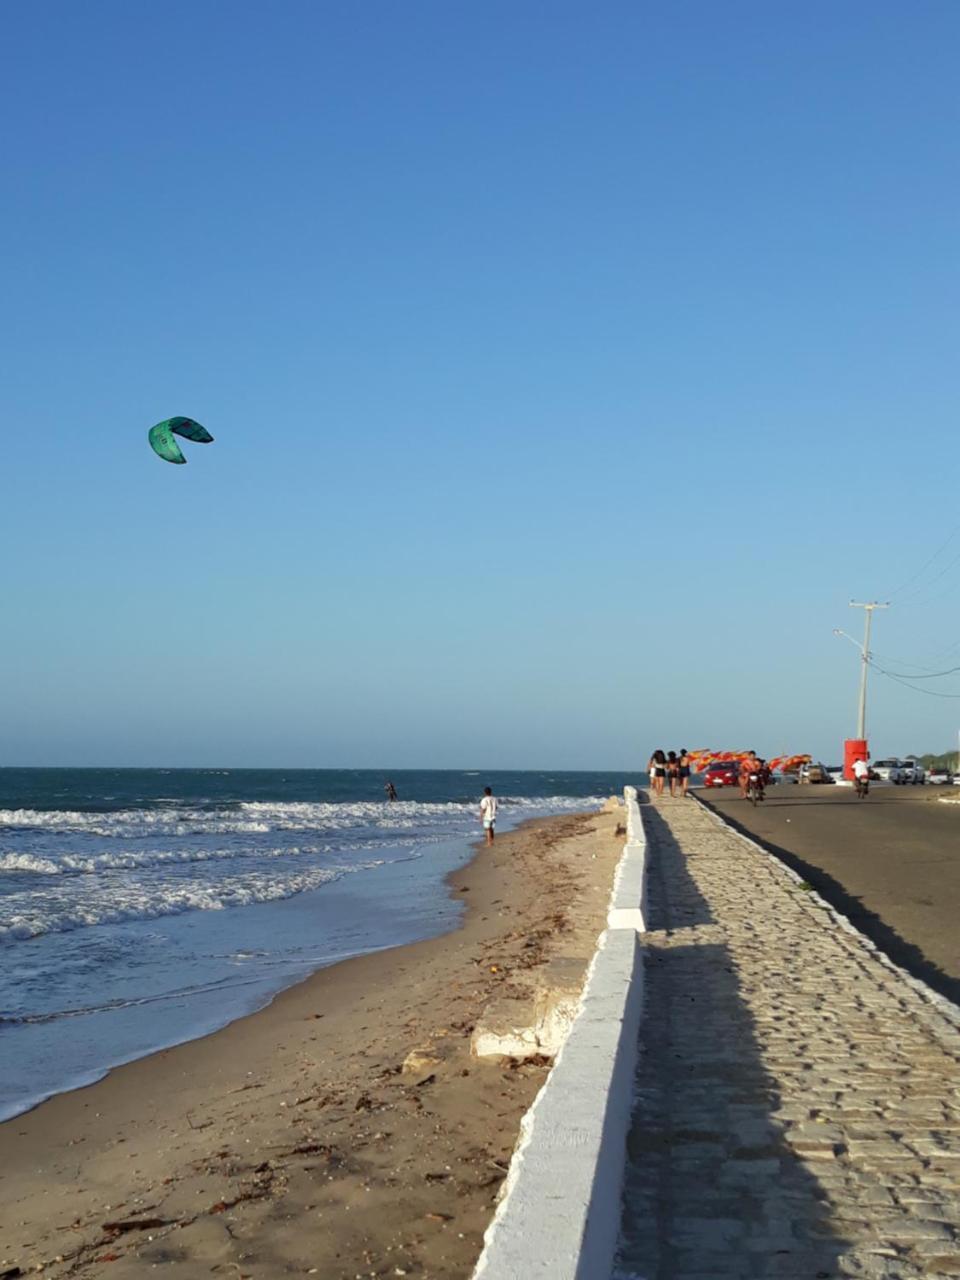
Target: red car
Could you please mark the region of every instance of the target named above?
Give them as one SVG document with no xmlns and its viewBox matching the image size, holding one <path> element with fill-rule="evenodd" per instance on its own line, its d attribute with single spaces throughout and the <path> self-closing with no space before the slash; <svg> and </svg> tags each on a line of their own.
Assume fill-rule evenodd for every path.
<svg viewBox="0 0 960 1280">
<path fill-rule="evenodd" d="M 714 762 L 708 765 L 704 774 L 704 786 L 709 787 L 737 786 L 739 781 L 739 761 L 731 762 Z"/>
</svg>

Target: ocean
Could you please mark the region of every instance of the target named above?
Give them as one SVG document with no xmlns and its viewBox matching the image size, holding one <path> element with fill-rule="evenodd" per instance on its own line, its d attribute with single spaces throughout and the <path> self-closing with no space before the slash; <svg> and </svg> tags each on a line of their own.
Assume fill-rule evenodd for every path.
<svg viewBox="0 0 960 1280">
<path fill-rule="evenodd" d="M 463 906 L 446 891 L 445 876 L 468 860 L 479 833 L 476 804 L 485 784 L 499 796 L 499 831 L 530 818 L 589 809 L 636 778 L 614 773 L 399 771 L 391 775 L 399 800 L 386 803 L 383 772 L 362 770 L 62 769 L 0 769 L 0 1120 L 20 1113 L 55 1093 L 99 1079 L 111 1067 L 216 1029 L 266 1004 L 278 991 L 341 959 L 433 936 L 456 927 Z"/>
</svg>

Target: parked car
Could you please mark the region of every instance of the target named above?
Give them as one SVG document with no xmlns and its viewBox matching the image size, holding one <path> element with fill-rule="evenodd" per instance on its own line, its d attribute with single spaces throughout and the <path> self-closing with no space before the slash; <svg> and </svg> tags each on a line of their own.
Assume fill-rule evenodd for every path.
<svg viewBox="0 0 960 1280">
<path fill-rule="evenodd" d="M 901 762 L 898 777 L 894 780 L 900 785 L 923 785 L 926 776 L 925 771 L 918 761 L 912 759 L 908 759 Z"/>
<path fill-rule="evenodd" d="M 902 763 L 896 758 L 887 758 L 875 761 L 870 766 L 871 772 L 876 776 L 876 780 L 881 781 L 897 782 L 899 778 L 899 771 Z"/>
<path fill-rule="evenodd" d="M 841 783 L 843 780 L 843 766 L 827 766 L 826 771 L 829 776 L 831 781 L 835 783 Z"/>
<path fill-rule="evenodd" d="M 950 777 L 946 771 L 942 769 L 933 769 L 927 776 L 926 780 L 928 784 L 935 785 L 947 785 L 950 781 Z"/>
<path fill-rule="evenodd" d="M 829 783 L 833 781 L 826 767 L 820 762 L 809 762 L 801 765 L 798 780 L 801 783 L 818 784 Z"/>
<path fill-rule="evenodd" d="M 704 774 L 704 786 L 711 787 L 737 786 L 739 778 L 739 762 L 723 762 L 715 761 L 708 765 Z"/>
</svg>

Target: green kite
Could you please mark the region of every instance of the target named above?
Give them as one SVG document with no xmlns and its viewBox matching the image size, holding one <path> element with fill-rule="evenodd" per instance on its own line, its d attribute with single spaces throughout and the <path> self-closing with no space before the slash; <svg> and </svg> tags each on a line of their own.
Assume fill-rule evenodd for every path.
<svg viewBox="0 0 960 1280">
<path fill-rule="evenodd" d="M 187 460 L 173 436 L 177 435 L 198 443 L 211 443 L 214 438 L 205 428 L 195 421 L 187 417 L 175 416 L 153 426 L 148 433 L 149 442 L 154 451 L 163 459 L 173 464 L 185 464 Z"/>
</svg>

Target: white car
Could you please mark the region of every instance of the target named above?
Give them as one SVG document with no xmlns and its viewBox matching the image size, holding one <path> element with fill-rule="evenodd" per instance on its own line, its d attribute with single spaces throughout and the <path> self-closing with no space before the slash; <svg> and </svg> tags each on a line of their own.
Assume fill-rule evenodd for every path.
<svg viewBox="0 0 960 1280">
<path fill-rule="evenodd" d="M 895 781 L 902 785 L 923 785 L 926 777 L 925 771 L 918 761 L 911 759 L 902 761 L 899 771 L 899 776 Z"/>
<path fill-rule="evenodd" d="M 878 780 L 888 782 L 899 782 L 901 763 L 898 758 L 888 758 L 875 761 L 870 764 L 871 773 L 875 775 Z"/>
<path fill-rule="evenodd" d="M 950 777 L 945 770 L 939 769 L 934 769 L 927 775 L 926 782 L 932 785 L 947 785 L 950 781 Z"/>
</svg>

